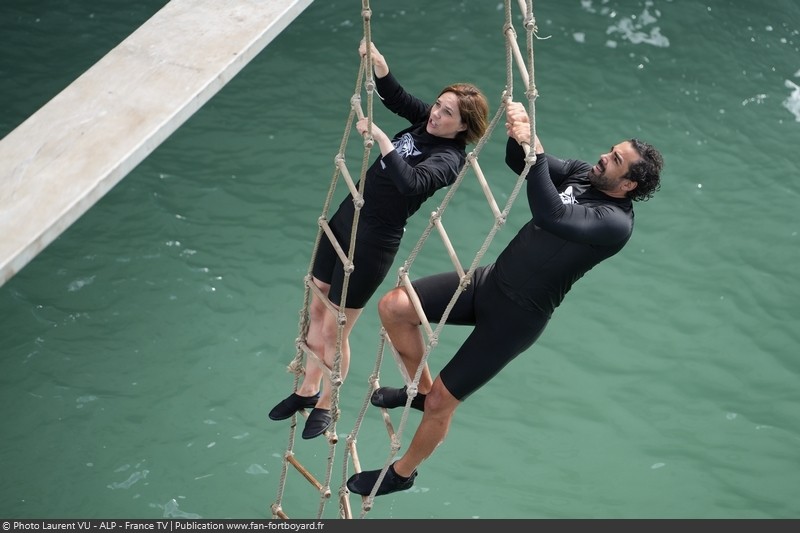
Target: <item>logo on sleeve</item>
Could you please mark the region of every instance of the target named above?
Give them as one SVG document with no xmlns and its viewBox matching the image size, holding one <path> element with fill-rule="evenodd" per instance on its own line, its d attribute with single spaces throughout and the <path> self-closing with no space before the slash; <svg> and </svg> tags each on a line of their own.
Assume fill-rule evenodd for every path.
<svg viewBox="0 0 800 533">
<path fill-rule="evenodd" d="M 398 139 L 393 141 L 393 143 L 395 150 L 403 159 L 407 159 L 408 157 L 421 155 L 422 152 L 416 148 L 413 137 L 410 133 L 405 133 Z M 385 164 L 381 161 L 382 168 L 385 168 Z"/>
<path fill-rule="evenodd" d="M 560 195 L 561 200 L 564 205 L 569 205 L 578 203 L 573 192 L 573 187 L 569 185 Z"/>
</svg>

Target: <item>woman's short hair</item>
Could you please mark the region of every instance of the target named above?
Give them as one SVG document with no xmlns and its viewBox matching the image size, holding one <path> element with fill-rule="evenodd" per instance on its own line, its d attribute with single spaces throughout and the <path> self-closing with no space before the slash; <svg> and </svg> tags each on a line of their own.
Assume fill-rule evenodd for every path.
<svg viewBox="0 0 800 533">
<path fill-rule="evenodd" d="M 468 83 L 456 83 L 443 88 L 439 95 L 449 92 L 455 94 L 457 98 L 460 116 L 463 123 L 467 126 L 465 130 L 458 133 L 455 138 L 462 141 L 466 144 L 472 144 L 477 142 L 484 134 L 488 128 L 489 120 L 489 107 L 488 102 L 485 96 L 475 85 Z"/>
</svg>

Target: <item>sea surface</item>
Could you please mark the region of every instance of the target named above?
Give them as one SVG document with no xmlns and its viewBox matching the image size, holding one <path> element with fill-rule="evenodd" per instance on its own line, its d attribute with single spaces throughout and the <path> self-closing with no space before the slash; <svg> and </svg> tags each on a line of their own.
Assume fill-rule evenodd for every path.
<svg viewBox="0 0 800 533">
<path fill-rule="evenodd" d="M 534 40 L 537 130 L 548 153 L 593 162 L 610 146 L 629 137 L 643 138 L 664 152 L 663 186 L 651 201 L 636 205 L 636 231 L 626 249 L 579 280 L 538 342 L 458 409 L 448 437 L 422 466 L 412 490 L 378 498 L 366 518 L 733 518 L 800 518 L 800 84 L 800 2 L 793 0 L 553 0 L 534 3 L 538 38 Z M 362 34 L 361 1 L 316 0 L 223 89 L 72 226 L 0 289 L 0 518 L 269 518 L 278 494 L 290 423 L 269 421 L 266 412 L 294 386 L 287 366 L 295 354 L 305 276 L 356 83 Z M 160 9 L 166 2 L 4 0 L 0 8 L 0 138 L 11 131 Z M 404 86 L 426 100 L 452 81 L 471 81 L 484 89 L 495 112 L 507 83 L 502 1 L 372 0 L 371 36 Z M 341 395 L 330 502 L 293 469 L 288 471 L 281 506 L 291 518 L 337 517 L 345 441 L 360 413 L 379 345 L 376 296 L 367 306 L 351 337 L 353 364 Z M 463 262 L 469 264 L 491 226 L 486 199 L 475 177 L 468 175 L 446 210 L 445 223 Z M 502 124 L 480 152 L 481 166 L 501 207 L 507 200 L 516 177 L 503 163 L 505 140 Z M 391 451 L 378 411 L 366 411 L 356 442 L 362 469 L 381 468 Z M 304 441 L 296 437 L 295 456 L 323 480 L 331 449 L 323 439 Z M 491 261 L 530 215 L 522 194 L 481 261 Z M 453 268 L 444 248 L 432 241 L 421 250 L 411 277 Z M 445 191 L 439 191 L 410 222 L 396 265 L 409 253 Z M 429 361 L 436 372 L 468 332 L 447 325 Z M 388 133 L 405 126 L 376 101 L 373 120 Z M 348 164 L 357 177 L 363 150 L 357 139 L 349 143 Z M 381 365 L 382 384 L 401 383 L 390 356 Z M 421 415 L 411 411 L 400 455 Z M 525 30 L 514 1 L 519 42 L 525 50 Z M 524 86 L 516 74 L 512 96 L 524 101 Z M 378 294 L 395 285 L 390 274 Z M 358 517 L 360 497 L 349 497 Z"/>
</svg>

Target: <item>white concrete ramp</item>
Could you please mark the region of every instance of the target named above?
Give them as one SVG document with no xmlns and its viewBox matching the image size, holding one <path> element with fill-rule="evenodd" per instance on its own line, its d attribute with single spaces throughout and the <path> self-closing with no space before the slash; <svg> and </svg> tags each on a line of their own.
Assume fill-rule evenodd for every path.
<svg viewBox="0 0 800 533">
<path fill-rule="evenodd" d="M 43 107 L 0 141 L 0 286 L 12 277 L 104 195 L 229 81 L 298 15 L 314 0 L 172 0 L 136 31 Z"/>
</svg>

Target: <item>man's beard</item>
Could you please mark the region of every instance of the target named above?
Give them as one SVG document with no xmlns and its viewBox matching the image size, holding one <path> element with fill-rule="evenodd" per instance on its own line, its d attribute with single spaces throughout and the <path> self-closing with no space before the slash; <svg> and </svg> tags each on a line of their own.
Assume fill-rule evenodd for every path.
<svg viewBox="0 0 800 533">
<path fill-rule="evenodd" d="M 594 166 L 590 171 L 588 176 L 590 182 L 592 186 L 601 191 L 605 191 L 612 190 L 614 184 L 611 179 L 609 179 L 604 171 L 602 171 L 598 174 L 594 174 Z"/>
</svg>

